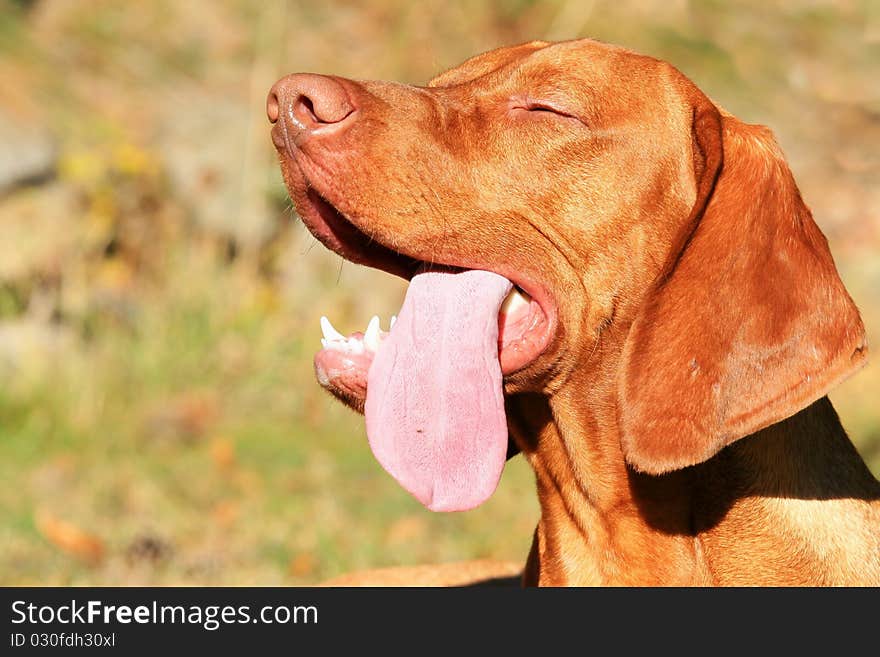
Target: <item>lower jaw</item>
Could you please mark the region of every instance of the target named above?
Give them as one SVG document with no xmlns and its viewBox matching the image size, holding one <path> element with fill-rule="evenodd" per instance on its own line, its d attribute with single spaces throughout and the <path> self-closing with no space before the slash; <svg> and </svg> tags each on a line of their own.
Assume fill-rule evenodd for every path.
<svg viewBox="0 0 880 657">
<path fill-rule="evenodd" d="M 528 328 L 520 333 L 511 335 L 500 318 L 499 323 L 499 362 L 503 376 L 512 374 L 526 367 L 540 356 L 548 346 L 553 332 L 553 323 L 541 304 L 533 300 L 526 320 Z"/>
<path fill-rule="evenodd" d="M 366 378 L 361 373 L 368 371 L 375 354 L 367 349 L 362 353 L 348 353 L 326 348 L 318 351 L 314 359 L 316 373 L 319 383 L 326 388 L 334 387 L 334 381 L 345 381 L 340 392 L 350 396 L 366 391 Z M 533 362 L 539 354 L 518 345 L 513 345 L 499 351 L 499 361 L 503 376 L 513 374 Z"/>
<path fill-rule="evenodd" d="M 325 348 L 318 351 L 314 358 L 315 373 L 319 383 L 341 401 L 358 412 L 363 412 L 367 391 L 367 375 L 376 352 L 368 348 L 360 349 L 356 352 Z M 550 343 L 554 325 L 538 303 L 533 300 L 530 312 L 521 322 L 528 324 L 528 330 L 511 336 L 509 329 L 505 335 L 504 316 L 499 317 L 500 330 L 498 357 L 502 375 L 506 377 L 526 368 L 538 358 Z M 348 337 L 362 343 L 365 333 L 355 332 Z"/>
</svg>

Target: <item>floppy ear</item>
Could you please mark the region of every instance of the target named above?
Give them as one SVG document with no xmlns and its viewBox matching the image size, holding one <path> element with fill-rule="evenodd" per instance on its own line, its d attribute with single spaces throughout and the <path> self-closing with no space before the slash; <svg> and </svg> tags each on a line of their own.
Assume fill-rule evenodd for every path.
<svg viewBox="0 0 880 657">
<path fill-rule="evenodd" d="M 867 354 L 864 329 L 857 310 L 839 278 L 826 241 L 801 198 L 790 171 L 769 130 L 741 123 L 711 106 L 695 113 L 694 129 L 697 202 L 676 249 L 632 325 L 624 348 L 619 381 L 622 446 L 627 461 L 637 470 L 657 474 L 702 462 L 730 443 L 792 415 L 818 399 L 863 364 Z"/>
</svg>

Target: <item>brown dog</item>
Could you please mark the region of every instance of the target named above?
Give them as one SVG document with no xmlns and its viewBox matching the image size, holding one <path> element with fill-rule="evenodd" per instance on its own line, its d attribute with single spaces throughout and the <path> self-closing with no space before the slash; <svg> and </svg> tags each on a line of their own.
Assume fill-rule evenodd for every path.
<svg viewBox="0 0 880 657">
<path fill-rule="evenodd" d="M 428 507 L 447 510 L 470 508 L 490 495 L 504 459 L 507 431 L 536 471 L 541 516 L 523 578 L 527 585 L 880 585 L 880 488 L 849 440 L 825 394 L 865 362 L 866 344 L 860 316 L 836 272 L 826 241 L 816 225 L 769 130 L 741 122 L 721 110 L 670 64 L 595 41 L 535 42 L 483 54 L 436 78 L 425 88 L 302 74 L 282 78 L 269 94 L 268 112 L 285 180 L 300 216 L 318 240 L 344 257 L 412 280 L 400 321 L 388 335 L 374 327 L 347 340 L 328 327 L 315 366 L 321 383 L 349 405 L 366 413 L 370 444 L 383 466 Z M 340 583 L 462 583 L 449 566 L 342 579 Z M 508 566 L 466 567 L 467 579 L 511 574 Z"/>
</svg>

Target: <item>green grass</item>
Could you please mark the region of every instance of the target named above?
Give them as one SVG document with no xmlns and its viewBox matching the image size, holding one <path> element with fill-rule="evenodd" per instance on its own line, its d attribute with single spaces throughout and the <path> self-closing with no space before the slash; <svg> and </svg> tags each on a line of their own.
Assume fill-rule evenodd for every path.
<svg viewBox="0 0 880 657">
<path fill-rule="evenodd" d="M 317 337 L 317 318 L 307 327 L 290 321 L 283 304 L 269 309 L 253 303 L 254 289 L 230 299 L 236 276 L 229 269 L 190 254 L 180 275 L 189 284 L 144 304 L 134 331 L 106 323 L 96 329 L 88 350 L 53 364 L 51 376 L 0 391 L 0 478 L 7 483 L 0 492 L 0 532 L 5 548 L 0 554 L 0 583 L 9 584 L 225 583 L 306 583 L 356 567 L 446 560 L 472 557 L 525 558 L 536 513 L 530 473 L 521 462 L 512 466 L 495 498 L 477 513 L 444 516 L 428 514 L 376 465 L 366 444 L 362 418 L 338 405 L 315 384 L 309 363 Z M 35 516 L 42 510 L 76 525 L 105 543 L 106 555 L 99 563 L 86 563 L 65 553 L 35 529 Z M 147 537 L 167 546 L 167 555 L 155 561 L 132 557 L 133 547 Z"/>
</svg>

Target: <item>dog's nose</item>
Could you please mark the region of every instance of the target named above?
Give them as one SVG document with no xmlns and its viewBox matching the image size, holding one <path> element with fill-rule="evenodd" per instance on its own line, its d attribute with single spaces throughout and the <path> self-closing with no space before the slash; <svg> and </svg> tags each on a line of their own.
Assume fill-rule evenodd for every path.
<svg viewBox="0 0 880 657">
<path fill-rule="evenodd" d="M 293 74 L 285 77 L 276 82 L 268 94 L 267 103 L 267 114 L 269 121 L 278 127 L 281 121 L 289 136 L 297 146 L 306 138 L 315 134 L 334 133 L 348 123 L 346 119 L 354 114 L 356 109 L 344 87 L 334 78 L 312 74 Z"/>
</svg>

